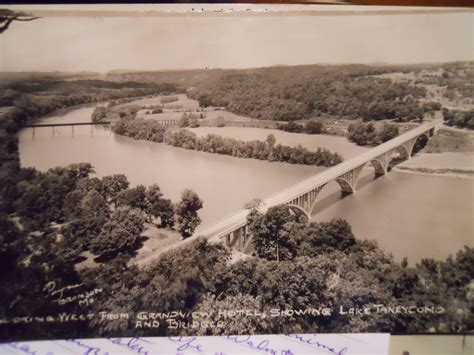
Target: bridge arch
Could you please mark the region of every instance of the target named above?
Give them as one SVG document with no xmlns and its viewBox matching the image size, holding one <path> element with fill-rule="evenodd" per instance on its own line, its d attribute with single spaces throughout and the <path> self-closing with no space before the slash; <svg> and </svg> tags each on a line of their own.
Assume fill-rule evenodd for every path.
<svg viewBox="0 0 474 355">
<path fill-rule="evenodd" d="M 355 188 L 354 184 L 349 181 L 348 179 L 341 177 L 337 178 L 335 180 L 339 185 L 343 193 L 347 193 L 348 194 L 353 193 L 355 192 Z"/>
<path fill-rule="evenodd" d="M 372 166 L 373 166 L 375 173 L 376 176 L 384 175 L 387 173 L 388 163 L 382 161 L 378 159 L 374 159 L 370 161 Z"/>
<path fill-rule="evenodd" d="M 411 156 L 415 154 L 420 150 L 424 148 L 428 143 L 429 139 L 431 138 L 430 134 L 431 130 L 430 132 L 426 132 L 421 134 L 414 139 L 413 148 L 412 146 Z"/>
<path fill-rule="evenodd" d="M 399 153 L 399 158 L 403 160 L 409 159 L 411 156 L 411 148 L 405 143 L 395 148 L 394 151 Z"/>
<path fill-rule="evenodd" d="M 350 193 L 355 193 L 360 172 L 361 172 L 366 163 L 367 162 L 365 162 L 360 165 L 351 170 L 350 170 L 339 176 L 335 178 L 335 180 L 339 185 L 340 186 L 343 193 L 352 194 Z"/>
<path fill-rule="evenodd" d="M 295 213 L 296 215 L 303 216 L 309 221 L 310 217 L 310 212 L 309 212 L 305 209 L 302 207 L 295 204 L 285 204 L 284 206 L 288 208 L 291 212 Z"/>
</svg>

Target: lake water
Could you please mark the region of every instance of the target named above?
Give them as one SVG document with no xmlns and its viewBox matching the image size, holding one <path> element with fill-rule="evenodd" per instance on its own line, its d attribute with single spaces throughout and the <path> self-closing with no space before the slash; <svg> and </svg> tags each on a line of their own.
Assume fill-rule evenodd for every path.
<svg viewBox="0 0 474 355">
<path fill-rule="evenodd" d="M 71 127 L 58 127 L 54 129 L 54 136 L 52 128 L 36 128 L 33 138 L 33 129 L 25 129 L 20 132 L 20 157 L 22 166 L 33 166 L 43 171 L 56 166 L 64 166 L 72 163 L 91 162 L 99 176 L 121 173 L 125 174 L 132 185 L 141 184 L 145 185 L 158 184 L 166 196 L 176 202 L 180 199 L 181 192 L 188 187 L 194 189 L 204 202 L 204 207 L 200 212 L 203 224 L 212 222 L 236 211 L 254 198 L 263 198 L 293 184 L 322 170 L 318 167 L 297 165 L 248 159 L 238 159 L 228 156 L 192 151 L 144 141 L 138 141 L 111 133 L 105 128 L 94 126 L 76 126 L 73 133 Z M 44 118 L 40 123 L 65 122 L 87 122 L 94 108 L 82 108 L 62 115 Z"/>
<path fill-rule="evenodd" d="M 204 226 L 236 211 L 253 198 L 264 198 L 313 174 L 320 172 L 323 168 L 237 158 L 187 150 L 149 142 L 139 141 L 116 135 L 101 127 L 74 127 L 74 135 L 71 127 L 54 128 L 54 136 L 52 128 L 37 128 L 33 137 L 32 129 L 25 129 L 19 132 L 21 166 L 32 166 L 41 170 L 79 162 L 91 162 L 100 176 L 123 172 L 127 176 L 132 185 L 157 183 L 168 198 L 178 202 L 181 192 L 186 188 L 193 188 L 205 203 L 200 213 Z M 454 253 L 465 245 L 473 246 L 473 214 L 474 180 L 393 172 L 374 180 L 372 169 L 364 169 L 357 193 L 342 198 L 337 183 L 329 183 L 322 192 L 313 214 L 313 219 L 319 221 L 339 217 L 347 219 L 357 237 L 375 240 L 386 250 L 392 252 L 398 261 L 407 255 L 411 264 L 425 257 L 442 258 Z M 354 154 L 345 140 L 338 137 L 321 136 L 317 137 L 283 132 L 270 132 L 275 134 L 278 142 L 291 145 L 301 144 L 313 150 L 315 144 L 332 144 L 332 148 L 347 158 Z M 43 119 L 40 122 L 87 122 L 94 108 L 87 107 Z M 216 131 L 241 139 L 264 139 L 269 131 L 253 128 L 227 128 Z M 212 132 L 201 129 L 200 134 Z"/>
</svg>

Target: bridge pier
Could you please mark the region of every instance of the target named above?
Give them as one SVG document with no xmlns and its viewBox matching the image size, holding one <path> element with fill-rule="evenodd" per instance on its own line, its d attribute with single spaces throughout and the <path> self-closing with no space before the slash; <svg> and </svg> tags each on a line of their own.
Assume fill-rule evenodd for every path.
<svg viewBox="0 0 474 355">
<path fill-rule="evenodd" d="M 225 235 L 223 239 L 225 246 L 231 249 L 233 249 L 241 252 L 245 252 L 252 240 L 252 236 L 249 232 L 247 225 L 244 225 Z"/>
<path fill-rule="evenodd" d="M 374 168 L 376 176 L 386 175 L 388 171 L 388 167 L 394 150 L 392 149 L 371 160 L 371 163 Z"/>
<path fill-rule="evenodd" d="M 343 192 L 348 194 L 356 192 L 356 188 L 357 182 L 359 175 L 365 164 L 365 163 L 351 170 L 346 172 L 335 179 L 339 184 Z"/>
<path fill-rule="evenodd" d="M 285 204 L 289 207 L 300 211 L 306 216 L 309 222 L 311 217 L 311 213 L 314 206 L 317 198 L 319 194 L 326 184 L 323 184 L 299 196 Z"/>
</svg>

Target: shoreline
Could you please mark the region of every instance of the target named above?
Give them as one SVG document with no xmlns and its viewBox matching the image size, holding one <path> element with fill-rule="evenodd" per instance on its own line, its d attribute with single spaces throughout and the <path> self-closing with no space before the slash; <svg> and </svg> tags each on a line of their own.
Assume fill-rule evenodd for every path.
<svg viewBox="0 0 474 355">
<path fill-rule="evenodd" d="M 392 171 L 410 174 L 431 176 L 435 176 L 452 178 L 463 179 L 467 179 L 474 180 L 474 170 L 468 170 L 446 169 L 441 169 L 417 168 L 413 168 L 401 166 L 397 166 L 392 169 Z"/>
<path fill-rule="evenodd" d="M 392 170 L 400 172 L 416 174 L 460 178 L 474 179 L 474 154 L 469 152 L 443 152 L 441 153 L 419 153 L 413 156 L 410 160 L 406 160 L 395 166 Z"/>
</svg>

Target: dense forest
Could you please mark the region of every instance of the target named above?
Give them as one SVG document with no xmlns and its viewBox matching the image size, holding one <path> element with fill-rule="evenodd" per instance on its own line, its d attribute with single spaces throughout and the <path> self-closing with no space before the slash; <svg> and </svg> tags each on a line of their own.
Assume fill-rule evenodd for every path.
<svg viewBox="0 0 474 355">
<path fill-rule="evenodd" d="M 276 144 L 275 136 L 269 135 L 266 141 L 242 141 L 213 134 L 209 134 L 204 137 L 198 137 L 195 133 L 185 129 L 176 130 L 172 129 L 167 129 L 157 121 L 142 119 L 130 119 L 126 118 L 118 121 L 113 125 L 113 131 L 118 134 L 138 139 L 162 143 L 182 148 L 218 154 L 229 155 L 241 158 L 251 158 L 263 160 L 286 162 L 293 164 L 298 164 L 324 166 L 333 166 L 343 161 L 342 157 L 337 153 L 333 153 L 326 149 L 322 149 L 312 152 L 301 146 L 292 147 Z"/>
<path fill-rule="evenodd" d="M 336 71 L 315 71 L 301 72 L 279 68 L 280 70 L 273 69 L 263 70 L 253 75 L 240 73 L 230 74 L 224 77 L 213 88 L 206 88 L 204 93 L 197 96 L 201 103 L 226 107 L 229 111 L 261 119 L 284 121 L 291 121 L 305 119 L 313 116 L 326 115 L 354 119 L 361 118 L 365 120 L 396 119 L 400 121 L 406 121 L 418 119 L 423 116 L 423 110 L 418 100 L 426 95 L 425 90 L 405 84 L 395 83 L 388 79 L 381 79 L 368 76 L 366 70 L 361 72 L 356 70 L 352 72 Z"/>
<path fill-rule="evenodd" d="M 425 114 L 440 109 L 439 103 L 426 103 L 427 91 L 423 85 L 412 85 L 407 82 L 397 82 L 389 78 L 377 77 L 382 74 L 399 73 L 410 73 L 423 74 L 416 84 L 438 84 L 447 88 L 445 95 L 453 95 L 460 98 L 472 97 L 472 63 L 459 62 L 444 64 L 395 66 L 391 65 L 326 65 L 280 66 L 264 68 L 237 70 L 199 70 L 160 72 L 126 73 L 110 73 L 107 77 L 111 80 L 142 80 L 146 82 L 157 82 L 168 81 L 183 84 L 190 88 L 188 95 L 198 100 L 202 106 L 216 106 L 223 107 L 232 112 L 259 119 L 283 121 L 291 121 L 320 116 L 325 116 L 337 118 L 360 119 L 365 121 L 389 119 L 403 122 L 421 120 Z M 446 73 L 441 76 L 424 74 L 424 70 L 435 71 L 440 70 Z"/>
</svg>

